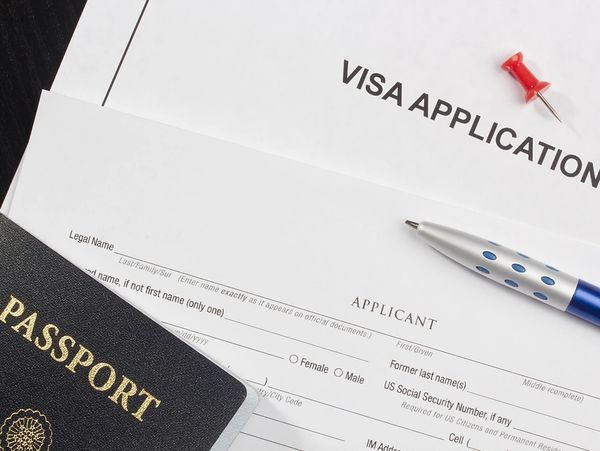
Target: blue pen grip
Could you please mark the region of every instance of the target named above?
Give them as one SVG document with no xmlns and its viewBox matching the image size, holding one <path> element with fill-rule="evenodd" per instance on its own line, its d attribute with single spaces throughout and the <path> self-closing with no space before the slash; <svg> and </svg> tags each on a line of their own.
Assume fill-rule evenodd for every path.
<svg viewBox="0 0 600 451">
<path fill-rule="evenodd" d="M 566 310 L 567 312 L 596 325 L 600 327 L 600 288 L 583 280 L 579 280 L 576 289 L 570 302 Z"/>
</svg>

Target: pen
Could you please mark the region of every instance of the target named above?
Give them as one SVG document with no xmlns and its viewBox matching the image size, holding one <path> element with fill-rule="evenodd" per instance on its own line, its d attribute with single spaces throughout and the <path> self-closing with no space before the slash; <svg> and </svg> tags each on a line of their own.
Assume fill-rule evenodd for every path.
<svg viewBox="0 0 600 451">
<path fill-rule="evenodd" d="M 574 315 L 600 327 L 600 288 L 587 282 L 560 271 L 554 267 L 533 259 L 526 255 L 496 243 L 452 228 L 433 223 L 425 222 L 419 223 L 407 220 L 406 224 L 417 230 L 418 236 L 435 249 L 460 264 L 496 282 L 527 295 L 550 306 Z"/>
</svg>

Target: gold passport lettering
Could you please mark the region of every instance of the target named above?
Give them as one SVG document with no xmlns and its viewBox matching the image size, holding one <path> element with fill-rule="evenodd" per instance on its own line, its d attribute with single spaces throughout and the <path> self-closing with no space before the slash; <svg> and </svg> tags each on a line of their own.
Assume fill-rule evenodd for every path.
<svg viewBox="0 0 600 451">
<path fill-rule="evenodd" d="M 139 389 L 136 383 L 124 375 L 119 376 L 120 381 L 117 386 L 117 372 L 113 366 L 105 362 L 96 363 L 92 351 L 80 344 L 72 337 L 68 335 L 59 336 L 60 330 L 57 325 L 49 323 L 43 326 L 41 330 L 41 335 L 35 335 L 38 312 L 33 312 L 25 316 L 25 304 L 15 297 L 11 295 L 8 303 L 0 314 L 0 322 L 6 324 L 10 321 L 21 320 L 10 329 L 22 335 L 25 340 L 33 343 L 36 349 L 47 352 L 53 360 L 59 363 L 67 362 L 65 366 L 67 370 L 75 374 L 79 368 L 89 368 L 87 380 L 92 389 L 101 392 L 110 392 L 108 399 L 125 411 L 130 413 L 139 422 L 143 422 L 143 416 L 149 407 L 159 408 L 161 401 L 143 388 Z M 71 351 L 78 346 L 74 355 L 70 359 Z"/>
</svg>

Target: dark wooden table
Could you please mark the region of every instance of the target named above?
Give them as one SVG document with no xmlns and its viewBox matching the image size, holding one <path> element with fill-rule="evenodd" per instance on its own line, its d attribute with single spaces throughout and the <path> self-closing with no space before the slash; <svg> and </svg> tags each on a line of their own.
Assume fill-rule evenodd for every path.
<svg viewBox="0 0 600 451">
<path fill-rule="evenodd" d="M 3 199 L 28 141 L 41 91 L 50 88 L 72 34 L 85 4 L 86 0 L 0 0 L 0 201 Z"/>
</svg>

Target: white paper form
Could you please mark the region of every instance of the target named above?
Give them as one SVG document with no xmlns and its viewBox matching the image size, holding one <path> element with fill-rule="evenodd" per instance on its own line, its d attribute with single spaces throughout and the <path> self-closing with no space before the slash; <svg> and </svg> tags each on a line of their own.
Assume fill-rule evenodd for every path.
<svg viewBox="0 0 600 451">
<path fill-rule="evenodd" d="M 53 87 L 55 91 L 132 113 L 446 201 L 520 220 L 562 233 L 600 242 L 597 218 L 598 187 L 600 130 L 597 126 L 600 92 L 593 88 L 599 70 L 597 24 L 600 17 L 600 3 L 592 1 L 472 2 L 381 2 L 341 1 L 323 2 L 156 0 L 101 1 L 90 1 Z M 546 95 L 566 122 L 561 126 L 538 101 L 525 106 L 521 87 L 498 66 L 518 49 L 524 51 L 526 63 L 540 78 L 554 83 Z"/>
<path fill-rule="evenodd" d="M 588 280 L 600 280 L 596 247 L 524 225 L 449 206 L 406 193 L 48 93 L 41 104 L 10 216 L 39 238 L 240 375 L 251 381 L 265 396 L 233 450 L 430 450 L 434 449 L 545 450 L 599 449 L 600 417 L 599 367 L 596 356 L 600 331 L 593 326 L 488 281 L 441 256 L 420 241 L 402 221 L 407 218 L 434 221 L 483 235 L 555 264 Z"/>
</svg>

